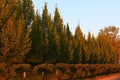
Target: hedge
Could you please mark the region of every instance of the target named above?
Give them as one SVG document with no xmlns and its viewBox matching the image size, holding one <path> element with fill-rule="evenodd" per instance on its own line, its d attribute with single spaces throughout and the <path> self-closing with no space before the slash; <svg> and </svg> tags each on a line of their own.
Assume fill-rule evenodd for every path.
<svg viewBox="0 0 120 80">
<path fill-rule="evenodd" d="M 33 69 L 32 69 L 30 64 L 15 64 L 11 66 L 8 67 L 6 63 L 1 63 L 0 66 L 0 74 L 4 73 L 4 74 L 8 73 L 11 77 L 22 76 L 22 75 L 24 71 L 27 72 L 28 72 L 27 74 L 28 76 L 30 72 L 30 76 L 39 75 L 48 75 L 46 76 L 50 75 L 54 74 L 54 75 L 58 76 L 58 75 L 62 77 L 62 75 L 69 75 L 70 77 L 74 76 L 74 78 L 83 78 L 92 77 L 100 75 L 106 75 L 112 73 L 120 73 L 120 64 L 69 64 L 63 63 L 51 64 L 47 63 L 41 64 L 38 65 L 33 67 Z"/>
<path fill-rule="evenodd" d="M 51 64 L 41 64 L 34 67 L 33 72 L 36 74 L 41 75 L 42 73 L 43 72 L 48 75 L 51 74 L 55 73 L 57 70 L 61 71 L 62 74 L 66 74 L 70 75 L 71 73 L 76 74 L 74 75 L 78 78 L 93 77 L 91 76 L 106 75 L 112 73 L 116 73 L 120 72 L 120 65 L 118 64 L 69 64 L 63 63 L 59 63 L 55 65 Z"/>
</svg>

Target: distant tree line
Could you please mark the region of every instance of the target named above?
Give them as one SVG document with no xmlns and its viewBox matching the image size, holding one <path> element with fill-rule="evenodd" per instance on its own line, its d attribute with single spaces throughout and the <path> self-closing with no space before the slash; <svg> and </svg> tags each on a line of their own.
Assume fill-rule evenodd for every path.
<svg viewBox="0 0 120 80">
<path fill-rule="evenodd" d="M 70 30 L 69 24 L 63 24 L 63 20 L 61 16 L 57 7 L 55 7 L 54 16 L 53 16 L 48 12 L 47 3 L 45 3 L 43 10 L 41 15 L 38 11 L 35 12 L 33 7 L 32 0 L 1 0 L 0 7 L 0 60 L 3 61 L 8 61 L 22 63 L 20 62 L 45 63 L 75 63 L 73 64 L 80 63 L 86 63 L 93 64 L 100 63 L 98 64 L 111 63 L 115 63 L 117 60 L 119 45 L 118 45 L 120 41 L 119 36 L 119 28 L 118 28 L 114 26 L 109 26 L 101 30 L 100 30 L 99 34 L 95 37 L 94 35 L 89 32 L 88 33 L 86 37 L 81 30 L 79 23 L 76 27 L 74 36 Z"/>
</svg>

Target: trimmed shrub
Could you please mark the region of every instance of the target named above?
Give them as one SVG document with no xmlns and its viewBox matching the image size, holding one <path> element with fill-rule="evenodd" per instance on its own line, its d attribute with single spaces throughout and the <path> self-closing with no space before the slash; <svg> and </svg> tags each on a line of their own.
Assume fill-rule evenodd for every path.
<svg viewBox="0 0 120 80">
<path fill-rule="evenodd" d="M 70 70 L 70 72 L 76 73 L 77 70 L 75 66 L 73 65 L 75 64 L 71 64 L 69 68 Z"/>
<path fill-rule="evenodd" d="M 60 72 L 65 73 L 69 72 L 69 64 L 63 63 L 59 63 L 57 64 L 56 65 L 56 69 L 62 71 Z"/>
<path fill-rule="evenodd" d="M 20 75 L 20 77 L 23 73 L 24 72 L 30 72 L 31 71 L 31 67 L 30 64 L 15 64 L 17 65 L 12 65 L 11 70 L 12 71 L 10 71 L 13 76 L 17 76 Z"/>
<path fill-rule="evenodd" d="M 45 76 L 46 75 L 54 73 L 55 66 L 53 64 L 49 64 L 45 63 L 47 64 L 42 64 L 38 65 L 33 68 L 33 73 L 35 74 L 42 75 L 43 72 Z"/>
<path fill-rule="evenodd" d="M 81 68 L 83 64 L 75 64 L 75 67 L 77 70 Z"/>
<path fill-rule="evenodd" d="M 51 74 L 55 72 L 55 65 L 53 64 L 48 64 L 47 67 L 48 72 L 49 70 L 49 74 Z"/>
<path fill-rule="evenodd" d="M 3 74 L 7 74 L 5 73 L 9 72 L 9 66 L 5 63 L 0 63 L 0 75 Z"/>
<path fill-rule="evenodd" d="M 82 78 L 86 77 L 86 72 L 81 69 L 80 69 L 78 70 L 77 71 L 77 78 Z"/>
</svg>

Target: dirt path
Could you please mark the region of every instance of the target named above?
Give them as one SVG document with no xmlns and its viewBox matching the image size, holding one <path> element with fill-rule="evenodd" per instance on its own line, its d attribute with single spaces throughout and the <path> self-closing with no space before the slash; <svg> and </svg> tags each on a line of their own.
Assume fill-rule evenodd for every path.
<svg viewBox="0 0 120 80">
<path fill-rule="evenodd" d="M 107 75 L 103 76 L 99 76 L 92 80 L 120 80 L 120 73 L 115 73 L 117 74 L 112 74 L 105 76 Z"/>
<path fill-rule="evenodd" d="M 120 80 L 120 73 L 115 73 L 113 74 L 106 75 L 98 76 L 97 77 L 90 79 L 92 78 L 86 79 L 84 80 Z M 7 80 L 4 76 L 0 76 L 0 80 Z M 61 79 L 64 80 L 70 80 L 68 79 Z M 52 80 L 58 80 L 56 79 L 51 79 Z M 78 78 L 78 80 L 79 80 L 79 79 Z M 81 79 L 80 78 L 80 80 L 81 80 Z M 49 80 L 50 80 L 50 79 L 49 79 Z"/>
</svg>

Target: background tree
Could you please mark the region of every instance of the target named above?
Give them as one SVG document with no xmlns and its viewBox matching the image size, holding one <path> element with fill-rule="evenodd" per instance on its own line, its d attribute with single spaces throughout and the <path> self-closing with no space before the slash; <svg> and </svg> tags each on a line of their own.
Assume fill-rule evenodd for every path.
<svg viewBox="0 0 120 80">
<path fill-rule="evenodd" d="M 102 59 L 101 63 L 115 63 L 117 58 L 116 54 L 116 50 L 114 50 L 114 49 L 108 40 L 107 37 L 101 34 L 99 34 L 98 37 L 100 47 L 101 55 L 99 56 L 104 56 L 100 58 L 102 58 L 101 61 Z"/>
<path fill-rule="evenodd" d="M 119 46 L 118 48 L 119 43 L 118 45 L 120 39 L 119 36 L 119 28 L 118 28 L 114 26 L 107 26 L 109 27 L 105 27 L 104 29 L 101 29 L 99 34 L 101 34 L 105 36 L 108 40 L 112 46 L 112 50 L 113 48 L 116 53 L 118 58 L 118 54 Z"/>
</svg>

